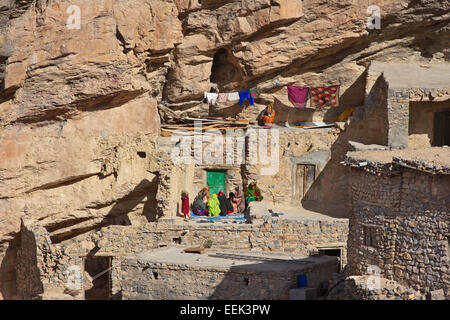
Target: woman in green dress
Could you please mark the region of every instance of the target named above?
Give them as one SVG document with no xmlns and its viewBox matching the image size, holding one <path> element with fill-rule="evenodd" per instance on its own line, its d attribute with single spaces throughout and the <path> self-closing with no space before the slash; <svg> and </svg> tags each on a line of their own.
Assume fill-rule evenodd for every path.
<svg viewBox="0 0 450 320">
<path fill-rule="evenodd" d="M 207 207 L 208 205 L 208 210 L 209 216 L 214 217 L 218 216 L 221 212 L 220 207 L 220 203 L 217 194 L 213 194 L 208 202 Z"/>
<path fill-rule="evenodd" d="M 262 201 L 263 199 L 260 189 L 257 187 L 256 182 L 251 182 L 253 183 L 250 183 L 245 194 L 246 198 L 248 202 L 255 201 Z"/>
</svg>

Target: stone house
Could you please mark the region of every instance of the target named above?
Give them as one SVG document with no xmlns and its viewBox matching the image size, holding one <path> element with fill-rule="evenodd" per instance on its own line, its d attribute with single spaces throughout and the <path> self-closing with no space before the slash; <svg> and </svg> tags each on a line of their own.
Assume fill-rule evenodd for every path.
<svg viewBox="0 0 450 320">
<path fill-rule="evenodd" d="M 450 147 L 415 150 L 391 151 L 370 151 L 350 152 L 344 163 L 351 168 L 350 182 L 351 186 L 351 214 L 349 224 L 347 275 L 363 275 L 375 272 L 381 277 L 396 281 L 401 284 L 426 294 L 436 290 L 443 290 L 446 297 L 449 298 L 450 290 L 450 214 L 448 210 L 450 206 Z"/>
<path fill-rule="evenodd" d="M 450 67 L 447 63 L 423 65 L 404 63 L 391 63 L 374 61 L 368 69 L 365 108 L 365 117 L 368 121 L 365 130 L 369 131 L 365 138 L 372 141 L 358 141 L 367 144 L 377 144 L 387 146 L 392 149 L 421 148 L 436 146 L 450 145 L 450 124 L 449 120 L 450 108 L 449 98 L 450 94 Z"/>
</svg>

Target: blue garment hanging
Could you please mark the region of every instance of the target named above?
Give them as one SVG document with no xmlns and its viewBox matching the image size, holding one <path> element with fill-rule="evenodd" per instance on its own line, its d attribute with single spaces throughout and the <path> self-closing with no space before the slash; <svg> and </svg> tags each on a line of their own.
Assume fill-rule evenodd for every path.
<svg viewBox="0 0 450 320">
<path fill-rule="evenodd" d="M 254 105 L 254 103 L 253 99 L 251 95 L 251 91 L 249 90 L 245 91 L 239 92 L 240 101 L 239 102 L 240 107 L 242 107 L 242 105 L 245 100 L 249 100 L 250 105 Z"/>
</svg>

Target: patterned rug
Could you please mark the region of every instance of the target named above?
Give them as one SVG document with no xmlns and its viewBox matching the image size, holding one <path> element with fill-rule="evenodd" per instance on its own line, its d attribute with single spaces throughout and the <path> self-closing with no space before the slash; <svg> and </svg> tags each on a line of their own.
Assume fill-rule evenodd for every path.
<svg viewBox="0 0 450 320">
<path fill-rule="evenodd" d="M 339 106 L 339 92 L 340 86 L 335 84 L 335 86 L 325 87 L 311 87 L 311 107 L 321 107 L 330 106 L 335 107 Z"/>
</svg>

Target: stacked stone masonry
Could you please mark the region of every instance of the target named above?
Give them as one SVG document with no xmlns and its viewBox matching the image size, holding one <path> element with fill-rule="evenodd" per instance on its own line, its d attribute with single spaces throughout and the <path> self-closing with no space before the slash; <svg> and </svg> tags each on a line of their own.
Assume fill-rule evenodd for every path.
<svg viewBox="0 0 450 320">
<path fill-rule="evenodd" d="M 168 300 L 180 299 L 185 300 L 209 299 L 216 300 L 266 300 L 289 299 L 289 289 L 297 288 L 297 276 L 301 273 L 307 275 L 308 285 L 312 287 L 318 288 L 321 282 L 328 281 L 338 269 L 335 257 L 323 257 L 315 262 L 310 262 L 306 266 L 299 263 L 287 270 L 277 269 L 275 265 L 271 269 L 271 263 L 264 263 L 265 270 L 261 268 L 261 264 L 255 264 L 253 268 L 250 263 L 244 266 L 220 267 L 197 267 L 189 264 L 163 263 L 142 259 L 128 259 L 122 262 L 120 278 L 113 278 L 113 284 L 116 280 L 120 284 L 115 288 L 120 290 L 122 299 L 127 300 Z M 198 255 L 200 260 L 204 256 Z"/>
<path fill-rule="evenodd" d="M 386 170 L 386 164 L 375 166 L 367 165 L 361 168 L 351 167 L 352 212 L 349 223 L 348 254 L 347 273 L 351 275 L 362 275 L 373 272 L 379 272 L 382 276 L 425 294 L 434 291 L 442 289 L 448 299 L 450 292 L 449 236 L 450 176 L 442 172 L 441 167 L 430 168 L 428 172 L 419 169 L 422 165 L 416 163 L 416 169 L 403 166 L 407 161 L 396 160 L 391 165 L 391 170 Z"/>
<path fill-rule="evenodd" d="M 345 246 L 348 230 L 348 221 L 344 219 L 325 221 L 267 218 L 264 220 L 258 220 L 253 224 L 175 224 L 171 221 L 147 224 L 142 227 L 122 226 L 110 226 L 96 232 L 85 234 L 56 244 L 52 244 L 49 234 L 37 221 L 27 222 L 22 229 L 24 236 L 18 258 L 18 285 L 22 297 L 33 299 L 41 299 L 51 292 L 56 292 L 65 298 L 84 299 L 82 287 L 77 291 L 69 290 L 68 283 L 71 268 L 76 268 L 84 274 L 84 259 L 90 256 L 102 257 L 112 257 L 112 275 L 117 278 L 121 276 L 125 257 L 136 255 L 144 251 L 155 250 L 162 247 L 183 246 L 202 246 L 211 241 L 212 248 L 250 251 L 255 252 L 284 252 L 288 254 L 300 254 L 305 256 L 318 253 L 318 248 L 339 245 L 342 250 L 342 263 L 345 264 L 346 258 Z M 28 273 L 37 277 L 27 277 Z M 114 294 L 121 290 L 115 289 Z"/>
</svg>

